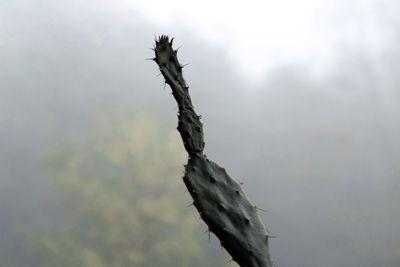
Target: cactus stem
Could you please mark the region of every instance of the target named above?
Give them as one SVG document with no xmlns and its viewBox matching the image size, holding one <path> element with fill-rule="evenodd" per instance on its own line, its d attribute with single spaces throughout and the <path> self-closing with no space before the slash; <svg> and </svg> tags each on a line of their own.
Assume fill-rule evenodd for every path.
<svg viewBox="0 0 400 267">
<path fill-rule="evenodd" d="M 194 206 L 199 211 L 200 217 L 208 226 L 209 241 L 211 231 L 220 239 L 221 249 L 224 248 L 241 267 L 273 267 L 269 252 L 268 230 L 266 230 L 258 215 L 258 210 L 264 211 L 251 203 L 242 189 L 243 182 L 236 182 L 229 176 L 225 169 L 207 158 L 203 151 L 205 146 L 203 128 L 200 115 L 196 114 L 188 91 L 189 87 L 182 76 L 182 68 L 188 64 L 181 65 L 177 58 L 177 51 L 172 48 L 173 40 L 166 35 L 161 35 L 155 42 L 155 49 L 156 62 L 165 80 L 164 87 L 168 84 L 172 90 L 172 94 L 177 102 L 179 109 L 178 117 L 179 121 L 177 129 L 181 135 L 185 149 L 188 153 L 188 163 L 185 167 L 185 173 L 182 179 L 194 201 L 186 207 Z M 236 218 L 241 218 L 242 222 Z"/>
</svg>

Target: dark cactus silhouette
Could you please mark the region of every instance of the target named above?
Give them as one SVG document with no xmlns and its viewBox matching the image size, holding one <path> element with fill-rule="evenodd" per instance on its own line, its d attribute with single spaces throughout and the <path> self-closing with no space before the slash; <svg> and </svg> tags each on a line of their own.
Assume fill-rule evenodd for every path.
<svg viewBox="0 0 400 267">
<path fill-rule="evenodd" d="M 193 204 L 197 209 L 201 217 L 208 226 L 210 231 L 218 237 L 222 245 L 240 266 L 253 267 L 268 267 L 273 266 L 269 251 L 269 234 L 258 216 L 257 207 L 250 202 L 239 184 L 229 177 L 225 169 L 207 158 L 203 152 L 205 143 L 202 124 L 199 116 L 195 113 L 189 93 L 188 87 L 183 77 L 182 72 L 183 67 L 177 59 L 177 50 L 172 49 L 173 37 L 170 41 L 168 36 L 162 35 L 155 42 L 155 56 L 154 60 L 158 65 L 166 83 L 171 87 L 173 95 L 177 102 L 179 109 L 178 117 L 179 121 L 177 128 L 181 135 L 185 148 L 189 155 L 189 159 L 185 169 L 183 180 L 193 200 Z"/>
</svg>

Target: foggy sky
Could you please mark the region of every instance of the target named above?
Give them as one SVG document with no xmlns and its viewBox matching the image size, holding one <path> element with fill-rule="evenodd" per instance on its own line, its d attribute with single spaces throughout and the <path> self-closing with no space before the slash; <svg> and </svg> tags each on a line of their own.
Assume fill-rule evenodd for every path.
<svg viewBox="0 0 400 267">
<path fill-rule="evenodd" d="M 163 82 L 154 63 L 144 59 L 152 56 L 151 46 L 155 34 L 172 34 L 181 47 L 178 55 L 182 63 L 190 63 L 185 69 L 184 75 L 189 85 L 196 110 L 203 118 L 208 156 L 225 167 L 234 179 L 244 181 L 244 188 L 252 201 L 267 211 L 262 216 L 264 223 L 277 238 L 270 241 L 272 258 L 280 266 L 399 266 L 400 234 L 400 140 L 400 98 L 398 69 L 400 40 L 398 19 L 386 20 L 383 12 L 398 10 L 387 1 L 374 12 L 381 26 L 379 46 L 371 50 L 364 47 L 362 38 L 339 49 L 319 71 L 297 62 L 279 64 L 266 73 L 262 82 L 252 90 L 237 68 L 233 67 L 222 47 L 209 44 L 184 25 L 175 25 L 167 31 L 120 1 L 111 2 L 103 1 L 23 1 L 0 1 L 0 207 L 0 259 L 24 265 L 30 256 L 19 250 L 16 225 L 51 225 L 55 191 L 43 178 L 47 175 L 46 156 L 67 140 L 79 140 L 80 133 L 89 127 L 97 110 L 117 111 L 123 114 L 146 112 L 154 113 L 167 128 L 175 129 L 177 109 L 168 87 L 163 90 Z M 340 24 L 336 30 L 343 34 Z"/>
</svg>

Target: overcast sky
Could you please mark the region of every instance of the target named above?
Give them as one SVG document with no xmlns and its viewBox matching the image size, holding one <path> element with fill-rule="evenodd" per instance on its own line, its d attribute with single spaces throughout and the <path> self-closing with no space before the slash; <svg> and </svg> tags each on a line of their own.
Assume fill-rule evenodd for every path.
<svg viewBox="0 0 400 267">
<path fill-rule="evenodd" d="M 282 64 L 295 62 L 307 64 L 315 70 L 324 65 L 344 46 L 356 46 L 362 42 L 366 49 L 373 50 L 379 40 L 379 35 L 376 29 L 376 14 L 378 6 L 369 0 L 334 1 L 326 0 L 312 0 L 298 1 L 294 0 L 268 1 L 229 1 L 225 0 L 221 1 L 205 0 L 200 2 L 179 0 L 165 1 L 150 0 L 146 1 L 126 0 L 132 7 L 139 10 L 154 22 L 167 29 L 170 24 L 177 23 L 187 25 L 197 32 L 197 34 L 209 42 L 226 48 L 230 59 L 235 61 L 235 66 L 244 72 L 250 80 L 259 81 L 268 70 Z"/>
<path fill-rule="evenodd" d="M 279 266 L 400 266 L 399 208 L 400 108 L 399 80 L 400 6 L 396 0 L 212 1 L 56 0 L 32 0 L 0 1 L 0 84 L 0 260 L 31 262 L 30 258 L 16 249 L 21 244 L 12 231 L 18 223 L 42 226 L 57 223 L 60 216 L 69 212 L 52 206 L 58 192 L 53 186 L 53 173 L 48 174 L 47 166 L 59 172 L 53 152 L 64 153 L 63 148 L 85 150 L 93 144 L 87 140 L 97 140 L 101 143 L 109 142 L 96 127 L 97 118 L 105 113 L 123 128 L 137 116 L 154 115 L 160 128 L 175 132 L 177 107 L 168 87 L 163 88 L 163 77 L 155 78 L 159 71 L 155 63 L 144 59 L 155 55 L 148 48 L 152 46 L 153 36 L 168 34 L 175 37 L 174 47 L 182 46 L 178 54 L 181 63 L 191 63 L 183 70 L 197 112 L 202 115 L 206 133 L 206 154 L 226 168 L 233 178 L 242 180 L 246 191 L 253 202 L 268 211 L 261 215 L 272 233 L 278 236 L 271 244 L 272 254 Z M 120 140 L 118 128 L 110 124 L 110 137 Z M 14 266 L 44 266 L 39 264 L 17 264 Z M 87 166 L 95 172 L 102 172 L 102 168 Z"/>
</svg>

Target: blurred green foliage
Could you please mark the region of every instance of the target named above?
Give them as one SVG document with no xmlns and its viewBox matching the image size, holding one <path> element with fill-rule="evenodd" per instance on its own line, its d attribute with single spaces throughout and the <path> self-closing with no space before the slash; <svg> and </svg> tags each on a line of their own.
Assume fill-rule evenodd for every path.
<svg viewBox="0 0 400 267">
<path fill-rule="evenodd" d="M 40 231 L 35 231 L 28 234 L 29 244 L 35 251 L 39 266 L 86 266 L 91 267 L 114 266 L 215 266 L 221 264 L 221 259 L 212 254 L 211 250 L 199 237 L 203 232 L 193 208 L 186 207 L 191 201 L 180 178 L 182 174 L 182 164 L 187 160 L 177 132 L 163 130 L 155 118 L 142 114 L 137 114 L 131 119 L 124 119 L 119 116 L 96 115 L 95 124 L 81 135 L 76 136 L 75 141 L 70 137 L 56 153 L 52 153 L 50 163 L 57 192 L 59 211 L 63 218 L 56 226 Z"/>
</svg>

